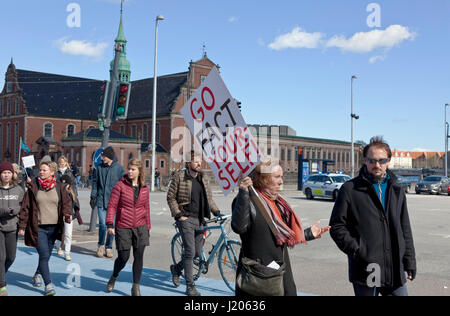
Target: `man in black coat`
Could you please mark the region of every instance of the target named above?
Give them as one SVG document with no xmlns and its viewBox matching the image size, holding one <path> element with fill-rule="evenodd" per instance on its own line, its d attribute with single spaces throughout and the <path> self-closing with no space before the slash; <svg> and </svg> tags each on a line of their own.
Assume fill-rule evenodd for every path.
<svg viewBox="0 0 450 316">
<path fill-rule="evenodd" d="M 363 151 L 364 165 L 361 169 L 359 176 L 346 183 L 341 187 L 330 218 L 330 235 L 341 250 L 348 255 L 349 269 L 349 278 L 353 285 L 356 296 L 371 296 L 386 295 L 407 296 L 406 279 L 413 280 L 417 270 L 412 232 L 409 219 L 405 192 L 397 183 L 395 175 L 388 168 L 392 154 L 388 144 L 380 137 L 373 137 Z"/>
</svg>

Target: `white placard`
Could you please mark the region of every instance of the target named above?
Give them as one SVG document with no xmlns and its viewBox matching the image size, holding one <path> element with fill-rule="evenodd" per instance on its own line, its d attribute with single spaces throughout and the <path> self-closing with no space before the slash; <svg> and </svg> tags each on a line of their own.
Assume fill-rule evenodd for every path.
<svg viewBox="0 0 450 316">
<path fill-rule="evenodd" d="M 257 165 L 262 158 L 256 143 L 245 122 L 235 100 L 230 93 L 215 66 L 200 86 L 180 111 L 195 140 L 196 144 L 202 149 L 204 158 L 208 163 L 217 181 L 225 195 L 226 195 L 237 186 L 241 172 L 243 177 L 247 176 Z"/>
<path fill-rule="evenodd" d="M 28 156 L 22 157 L 22 161 L 25 168 L 31 168 L 35 166 L 35 162 L 34 157 L 35 156 L 32 155 Z"/>
</svg>

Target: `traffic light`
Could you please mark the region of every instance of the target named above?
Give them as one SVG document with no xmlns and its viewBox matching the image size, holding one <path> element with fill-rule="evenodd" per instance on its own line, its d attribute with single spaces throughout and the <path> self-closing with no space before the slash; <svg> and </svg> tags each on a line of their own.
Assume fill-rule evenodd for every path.
<svg viewBox="0 0 450 316">
<path fill-rule="evenodd" d="M 114 119 L 117 120 L 123 120 L 127 118 L 128 107 L 131 88 L 131 83 L 119 82 L 117 86 L 117 90 L 115 102 L 115 109 L 113 115 Z"/>
<path fill-rule="evenodd" d="M 106 101 L 108 94 L 110 86 L 110 82 L 108 81 L 104 81 L 101 87 L 102 95 L 101 93 L 100 99 L 98 113 L 98 117 L 100 118 L 104 118 L 106 115 L 106 107 L 107 109 Z"/>
</svg>

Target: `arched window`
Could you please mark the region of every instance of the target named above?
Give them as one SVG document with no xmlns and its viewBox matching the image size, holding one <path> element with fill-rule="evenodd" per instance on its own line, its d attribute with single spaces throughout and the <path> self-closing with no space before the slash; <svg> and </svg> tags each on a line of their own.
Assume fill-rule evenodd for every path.
<svg viewBox="0 0 450 316">
<path fill-rule="evenodd" d="M 44 126 L 44 131 L 43 135 L 46 137 L 50 137 L 51 139 L 53 132 L 53 124 L 51 123 L 45 123 Z"/>
</svg>

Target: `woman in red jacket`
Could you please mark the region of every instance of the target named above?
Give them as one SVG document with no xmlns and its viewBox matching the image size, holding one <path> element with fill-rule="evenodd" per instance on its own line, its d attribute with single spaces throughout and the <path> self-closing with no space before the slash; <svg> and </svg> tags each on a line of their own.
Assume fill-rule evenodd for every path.
<svg viewBox="0 0 450 316">
<path fill-rule="evenodd" d="M 133 284 L 131 292 L 132 296 L 140 296 L 140 287 L 139 287 L 143 266 L 143 260 L 145 247 L 149 245 L 150 216 L 149 201 L 149 189 L 145 182 L 144 177 L 143 166 L 140 160 L 134 159 L 128 163 L 128 174 L 124 176 L 113 188 L 108 205 L 107 210 L 106 224 L 108 228 L 108 233 L 116 236 L 116 248 L 118 252 L 118 258 L 115 260 L 113 273 L 107 285 L 108 292 L 112 292 L 116 281 L 120 272 L 125 266 L 130 256 L 131 248 L 133 248 L 133 254 L 134 258 L 133 267 Z"/>
</svg>

